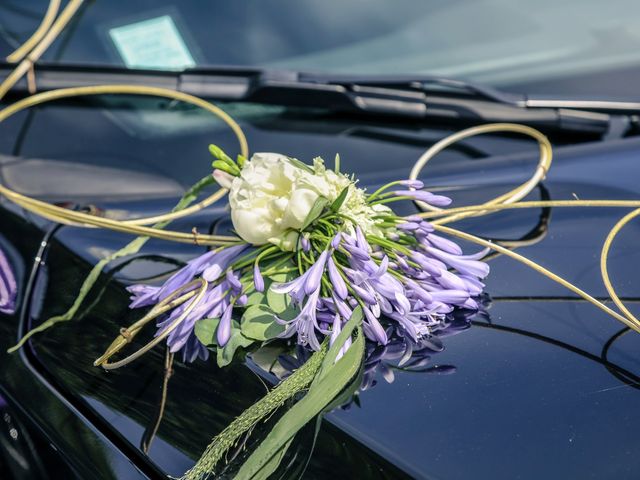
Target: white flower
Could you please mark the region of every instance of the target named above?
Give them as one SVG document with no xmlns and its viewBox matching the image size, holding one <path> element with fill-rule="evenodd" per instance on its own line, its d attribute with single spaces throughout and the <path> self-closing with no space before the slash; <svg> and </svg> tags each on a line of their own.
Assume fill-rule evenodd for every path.
<svg viewBox="0 0 640 480">
<path fill-rule="evenodd" d="M 316 158 L 312 169 L 304 169 L 295 164 L 286 156 L 274 153 L 256 153 L 244 166 L 239 177 L 234 178 L 230 186 L 229 199 L 233 224 L 236 231 L 242 239 L 255 245 L 263 245 L 270 242 L 285 250 L 294 250 L 298 239 L 298 233 L 317 199 L 322 196 L 330 202 L 334 201 L 345 188 L 349 188 L 347 196 L 340 210 L 367 233 L 379 233 L 374 215 L 390 211 L 387 207 L 380 206 L 372 207 L 367 204 L 364 190 L 356 187 L 354 182 L 344 175 L 326 169 L 321 158 Z"/>
<path fill-rule="evenodd" d="M 314 203 L 320 195 L 317 190 L 312 179 L 314 175 L 292 164 L 286 156 L 273 153 L 256 153 L 244 166 L 239 177 L 235 178 L 231 185 L 229 196 L 233 224 L 236 231 L 244 240 L 255 245 L 262 245 L 270 242 L 278 245 L 282 248 L 291 249 L 295 248 L 295 239 L 290 230 L 300 229 Z"/>
</svg>

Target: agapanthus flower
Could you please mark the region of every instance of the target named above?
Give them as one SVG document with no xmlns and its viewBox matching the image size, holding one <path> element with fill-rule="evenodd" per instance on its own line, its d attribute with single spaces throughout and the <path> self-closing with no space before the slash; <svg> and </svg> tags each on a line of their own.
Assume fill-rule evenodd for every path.
<svg viewBox="0 0 640 480">
<path fill-rule="evenodd" d="M 172 275 L 161 286 L 137 285 L 128 286 L 128 290 L 132 294 L 130 308 L 136 308 L 154 305 L 195 279 L 201 277 L 209 282 L 206 292 L 185 318 L 181 321 L 180 325 L 168 334 L 167 343 L 171 352 L 183 351 L 184 361 L 192 361 L 197 358 L 208 359 L 208 351 L 195 336 L 194 329 L 197 321 L 207 318 L 220 318 L 220 326 L 217 339 L 220 346 L 224 346 L 229 339 L 232 307 L 236 304 L 240 305 L 247 299 L 242 297 L 243 287 L 236 273 L 228 268 L 247 248 L 246 244 L 207 252 L 192 260 Z M 167 329 L 191 306 L 192 300 L 189 299 L 158 319 L 156 335 L 160 335 Z"/>
</svg>

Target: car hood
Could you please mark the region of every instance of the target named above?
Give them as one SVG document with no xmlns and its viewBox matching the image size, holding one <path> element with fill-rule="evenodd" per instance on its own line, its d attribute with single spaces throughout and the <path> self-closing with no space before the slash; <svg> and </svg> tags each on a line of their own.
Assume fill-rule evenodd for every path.
<svg viewBox="0 0 640 480">
<path fill-rule="evenodd" d="M 640 338 L 596 308 L 509 257 L 494 256 L 486 283 L 486 311 L 466 320 L 456 333 L 442 338 L 444 349 L 434 348 L 419 369 L 404 368 L 397 360 L 385 359 L 372 370 L 372 382 L 351 401 L 326 415 L 315 441 L 313 424 L 301 432 L 284 463 L 290 476 L 374 478 L 633 478 L 640 469 L 639 417 L 635 412 L 638 390 Z M 152 439 L 147 460 L 167 474 L 178 475 L 193 465 L 212 437 L 265 393 L 265 378 L 252 360 L 218 369 L 213 360 L 186 365 L 177 360 L 170 378 L 163 375 L 164 350 L 159 347 L 132 365 L 110 373 L 91 365 L 123 327 L 134 322 L 138 314 L 127 311 L 126 284 L 156 278 L 204 249 L 151 240 L 137 259 L 117 264 L 103 275 L 90 299 L 74 320 L 56 326 L 32 341 L 34 361 L 70 400 L 87 411 L 99 429 L 109 430 L 132 449 L 142 453 L 144 440 Z M 367 189 L 405 176 L 423 149 L 450 131 L 388 123 L 370 124 L 276 117 L 262 121 L 244 120 L 253 151 L 282 151 L 307 161 L 320 154 L 327 159 L 340 152 L 344 171 L 354 172 Z M 607 231 L 625 212 L 610 208 L 556 208 L 506 211 L 460 222 L 457 227 L 487 238 L 516 242 L 519 252 L 568 279 L 596 297 L 607 297 L 599 276 L 599 252 Z M 457 206 L 487 201 L 524 181 L 535 166 L 536 146 L 519 138 L 495 136 L 474 140 L 443 153 L 428 166 L 422 177 L 428 185 L 453 197 Z M 640 140 L 621 140 L 559 146 L 549 176 L 529 199 L 638 199 Z M 30 311 L 34 324 L 66 310 L 77 294 L 81 281 L 98 258 L 121 247 L 129 237 L 111 232 L 64 227 L 56 230 Z M 209 162 L 193 144 L 206 151 L 206 142 L 230 142 L 222 129 L 181 140 L 182 153 L 155 168 L 151 186 L 160 186 L 161 194 L 128 197 L 118 188 L 118 196 L 104 200 L 99 206 L 121 216 L 165 211 L 172 205 L 163 189 L 174 181 L 158 182 L 158 173 L 185 185 L 185 173 L 196 162 Z M 611 276 L 620 296 L 630 302 L 637 301 L 640 283 L 635 280 L 640 257 L 637 222 L 629 225 L 616 241 L 610 259 Z M 26 223 L 20 212 L 7 206 L 2 214 L 2 232 L 7 242 L 20 246 L 24 237 L 39 238 L 49 225 L 42 222 Z M 224 231 L 230 227 L 226 209 L 220 205 L 175 223 L 175 228 Z M 34 252 L 27 248 L 23 253 L 27 265 Z M 30 159 L 45 156 L 34 147 Z M 401 207 L 406 214 L 414 211 L 410 204 Z M 258 426 L 255 438 L 267 427 Z M 64 200 L 64 191 L 53 195 Z"/>
</svg>

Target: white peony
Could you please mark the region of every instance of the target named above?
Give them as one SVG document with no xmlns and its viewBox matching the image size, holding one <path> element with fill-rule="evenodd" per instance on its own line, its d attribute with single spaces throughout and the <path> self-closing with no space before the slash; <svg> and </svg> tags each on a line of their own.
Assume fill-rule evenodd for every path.
<svg viewBox="0 0 640 480">
<path fill-rule="evenodd" d="M 239 177 L 234 178 L 230 188 L 229 199 L 232 212 L 232 219 L 235 230 L 244 240 L 255 245 L 261 245 L 271 242 L 287 249 L 294 249 L 296 236 L 291 234 L 288 230 L 301 228 L 308 213 L 319 196 L 318 191 L 313 187 L 312 174 L 292 164 L 286 156 L 273 153 L 256 153 L 244 166 Z"/>
<path fill-rule="evenodd" d="M 298 166 L 284 155 L 273 153 L 256 153 L 243 167 L 240 175 L 233 180 L 229 187 L 229 199 L 233 224 L 236 231 L 241 238 L 254 245 L 274 244 L 285 250 L 294 250 L 298 239 L 298 232 L 317 199 L 321 196 L 327 198 L 330 202 L 336 199 L 346 186 L 350 189 L 341 210 L 363 228 L 364 232 L 376 232 L 375 220 L 370 217 L 380 211 L 389 211 L 386 207 L 372 208 L 366 204 L 364 191 L 356 187 L 352 180 L 345 176 L 326 169 L 321 159 L 315 159 L 313 169 L 309 171 Z"/>
</svg>

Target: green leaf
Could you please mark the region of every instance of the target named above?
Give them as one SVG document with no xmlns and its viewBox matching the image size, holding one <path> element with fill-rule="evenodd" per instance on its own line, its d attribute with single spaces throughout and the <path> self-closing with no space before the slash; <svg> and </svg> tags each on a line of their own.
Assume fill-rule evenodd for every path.
<svg viewBox="0 0 640 480">
<path fill-rule="evenodd" d="M 306 395 L 286 413 L 280 419 L 265 439 L 253 452 L 240 469 L 235 478 L 240 479 L 247 479 L 264 470 L 269 471 L 274 469 L 273 463 L 277 460 L 281 452 L 300 429 L 330 404 L 358 373 L 362 364 L 364 352 L 364 337 L 361 327 L 358 326 L 358 334 L 352 345 L 338 362 L 332 365 L 329 372 L 321 378 L 319 382 L 314 382 Z"/>
<path fill-rule="evenodd" d="M 349 320 L 344 326 L 328 351 L 324 359 L 320 370 L 314 380 L 312 385 L 318 383 L 326 376 L 329 371 L 333 371 L 334 366 L 336 363 L 336 358 L 338 354 L 348 337 L 350 337 L 354 330 L 361 327 L 363 316 L 363 311 L 361 306 L 357 306 L 354 310 Z M 352 349 L 350 348 L 347 352 L 348 352 Z"/>
<path fill-rule="evenodd" d="M 252 476 L 251 480 L 266 480 L 270 478 L 272 474 L 276 471 L 288 449 L 293 441 L 292 437 L 286 444 L 282 446 L 278 452 L 269 460 Z M 314 440 L 315 443 L 315 437 Z"/>
<path fill-rule="evenodd" d="M 267 302 L 265 293 L 259 292 L 255 290 L 253 290 L 248 294 L 247 298 L 247 302 L 246 306 L 248 307 L 249 306 L 261 304 L 266 304 Z"/>
<path fill-rule="evenodd" d="M 196 322 L 194 331 L 196 336 L 200 341 L 203 345 L 208 346 L 213 345 L 217 345 L 216 336 L 216 331 L 219 324 L 220 320 L 219 318 L 205 318 L 207 319 L 202 319 Z"/>
<path fill-rule="evenodd" d="M 289 161 L 295 166 L 308 172 L 309 173 L 314 173 L 312 167 L 304 163 L 297 159 L 290 157 L 288 157 Z"/>
<path fill-rule="evenodd" d="M 307 227 L 314 221 L 323 213 L 324 209 L 327 205 L 329 203 L 327 199 L 323 197 L 318 197 L 315 202 L 304 221 L 301 230 L 303 230 Z"/>
<path fill-rule="evenodd" d="M 238 153 L 236 162 L 240 168 L 243 168 L 247 161 L 246 157 L 241 154 L 239 154 Z"/>
<path fill-rule="evenodd" d="M 245 310 L 241 320 L 241 333 L 246 337 L 254 340 L 263 341 L 274 338 L 284 331 L 284 326 L 276 322 L 276 317 L 273 311 L 265 305 L 253 305 Z"/>
<path fill-rule="evenodd" d="M 223 348 L 218 347 L 217 352 L 217 363 L 219 367 L 223 367 L 231 363 L 236 352 L 240 348 L 245 348 L 254 343 L 254 340 L 244 336 L 240 330 L 238 322 L 234 321 L 232 323 L 231 335 L 229 340 Z"/>
<path fill-rule="evenodd" d="M 265 281 L 266 303 L 273 312 L 281 316 L 281 318 L 288 320 L 294 317 L 289 316 L 295 309 L 292 304 L 290 296 L 286 294 L 277 293 L 271 290 L 270 287 L 273 283 L 283 283 L 293 279 L 296 276 L 294 272 L 288 272 L 273 275 L 269 277 L 269 279 Z"/>
<path fill-rule="evenodd" d="M 330 206 L 330 209 L 335 212 L 337 212 L 343 204 L 346 199 L 349 192 L 350 185 L 347 185 L 341 192 L 338 197 L 334 200 Z"/>
</svg>

